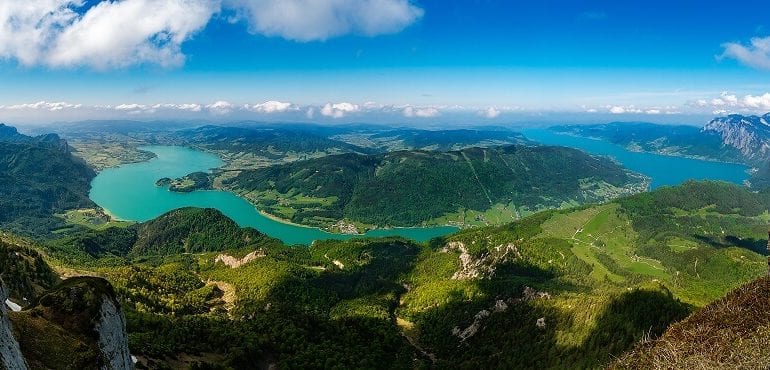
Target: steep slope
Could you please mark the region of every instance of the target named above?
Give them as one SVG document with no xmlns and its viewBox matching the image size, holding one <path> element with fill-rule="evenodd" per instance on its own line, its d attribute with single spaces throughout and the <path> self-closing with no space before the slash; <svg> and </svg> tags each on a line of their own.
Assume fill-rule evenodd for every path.
<svg viewBox="0 0 770 370">
<path fill-rule="evenodd" d="M 149 367 L 187 367 L 197 362 L 235 368 L 267 366 L 314 368 L 327 367 L 404 368 L 408 367 L 499 368 L 601 368 L 645 338 L 656 338 L 672 323 L 683 319 L 696 307 L 704 306 L 742 284 L 766 273 L 766 212 L 770 207 L 770 193 L 752 193 L 741 187 L 723 183 L 693 182 L 598 205 L 540 213 L 503 226 L 469 229 L 422 246 L 398 238 L 318 242 L 307 248 L 254 245 L 240 250 L 165 257 L 127 266 L 106 265 L 95 269 L 113 282 L 126 303 L 130 343 L 142 362 Z"/>
<path fill-rule="evenodd" d="M 133 369 L 133 363 L 129 354 L 125 319 L 112 287 L 106 280 L 90 277 L 69 278 L 41 297 L 37 305 L 27 310 L 11 314 L 11 320 L 24 357 L 32 369 L 61 368 L 65 366 L 81 369 Z"/>
<path fill-rule="evenodd" d="M 51 369 L 68 368 L 91 369 L 131 369 L 133 365 L 129 354 L 125 319 L 116 295 L 110 283 L 101 278 L 85 277 L 70 278 L 62 282 L 37 251 L 40 246 L 14 235 L 3 233 L 0 237 L 0 349 L 0 366 L 9 369 Z"/>
<path fill-rule="evenodd" d="M 40 135 L 35 137 L 20 134 L 16 128 L 0 123 L 0 141 L 4 142 L 19 143 L 33 144 L 48 147 L 54 149 L 58 149 L 64 152 L 69 152 L 69 147 L 66 141 L 60 138 L 58 135 L 49 133 Z"/>
<path fill-rule="evenodd" d="M 770 361 L 770 291 L 770 278 L 764 277 L 737 289 L 726 296 L 696 312 L 684 320 L 671 326 L 660 338 L 644 342 L 612 364 L 609 368 L 616 369 L 766 369 Z"/>
<path fill-rule="evenodd" d="M 2 302 L 9 298 L 16 304 L 23 307 L 39 298 L 44 292 L 51 288 L 59 282 L 58 277 L 31 243 L 9 234 L 0 233 L 0 277 L 4 282 L 6 289 L 7 297 Z"/>
<path fill-rule="evenodd" d="M 726 117 L 715 118 L 703 128 L 704 132 L 714 132 L 720 134 L 725 145 L 736 147 L 747 160 L 756 161 L 765 161 L 770 159 L 770 113 L 760 116 L 747 116 L 734 114 Z"/>
<path fill-rule="evenodd" d="M 673 125 L 663 125 L 648 123 L 624 122 L 612 122 L 614 123 L 591 125 L 568 125 L 551 127 L 554 131 L 604 140 L 625 147 L 629 150 L 649 152 L 658 154 L 690 157 L 731 162 L 746 162 L 745 158 L 741 151 L 724 142 L 720 133 L 710 129 L 702 129 L 695 126 Z"/>
<path fill-rule="evenodd" d="M 408 288 L 396 312 L 404 329 L 421 347 L 456 366 L 488 368 L 526 367 L 540 368 L 598 367 L 622 353 L 642 337 L 660 335 L 670 323 L 685 317 L 692 306 L 702 306 L 766 272 L 765 246 L 766 222 L 762 215 L 769 207 L 770 195 L 752 193 L 738 186 L 725 183 L 692 183 L 625 198 L 603 205 L 540 213 L 511 224 L 498 227 L 466 230 L 433 242 L 432 252 L 421 255 L 405 283 Z"/>
<path fill-rule="evenodd" d="M 450 152 L 404 151 L 370 156 L 351 154 L 332 156 L 241 173 L 224 184 L 258 204 L 261 209 L 294 222 L 316 226 L 328 226 L 344 219 L 379 226 L 412 226 L 426 223 L 449 222 L 463 224 L 476 221 L 484 223 L 503 223 L 540 209 L 600 201 L 645 190 L 647 184 L 640 176 L 632 174 L 608 159 L 593 157 L 577 150 L 559 147 L 508 146 L 497 148 L 473 148 Z"/>
<path fill-rule="evenodd" d="M 8 298 L 8 294 L 1 278 L 0 281 L 0 367 L 7 370 L 20 370 L 29 368 L 22 353 L 18 342 L 14 336 L 11 322 L 8 316 L 8 309 L 5 303 Z"/>
<path fill-rule="evenodd" d="M 101 230 L 79 229 L 65 233 L 59 238 L 48 243 L 48 248 L 51 255 L 64 262 L 72 264 L 82 263 L 105 257 L 132 258 L 144 256 L 159 256 L 236 249 L 257 246 L 271 246 L 281 243 L 277 240 L 269 237 L 252 228 L 241 228 L 233 221 L 216 209 L 182 208 L 167 213 L 147 222 L 124 227 L 112 227 Z"/>
<path fill-rule="evenodd" d="M 55 228 L 62 225 L 50 216 L 70 209 L 95 207 L 88 197 L 91 179 L 96 175 L 85 163 L 71 155 L 67 145 L 55 135 L 34 138 L 12 133 L 16 131 L 5 126 L 2 130 L 6 133 L 0 139 L 0 210 L 0 226 L 34 235 L 45 235 Z"/>
<path fill-rule="evenodd" d="M 136 226 L 137 239 L 131 250 L 132 255 L 194 253 L 227 249 L 238 249 L 257 244 L 275 242 L 275 240 L 252 228 L 241 228 L 233 221 L 215 209 L 185 208 L 171 211 L 153 220 Z"/>
</svg>

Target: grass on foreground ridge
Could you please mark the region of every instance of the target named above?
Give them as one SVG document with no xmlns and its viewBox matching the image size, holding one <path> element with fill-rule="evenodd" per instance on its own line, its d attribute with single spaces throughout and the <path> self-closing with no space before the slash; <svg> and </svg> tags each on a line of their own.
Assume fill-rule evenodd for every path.
<svg viewBox="0 0 770 370">
<path fill-rule="evenodd" d="M 770 277 L 766 276 L 745 285 L 732 292 L 725 297 L 703 308 L 684 320 L 671 326 L 658 340 L 644 342 L 609 367 L 613 369 L 767 369 L 770 365 Z"/>
</svg>

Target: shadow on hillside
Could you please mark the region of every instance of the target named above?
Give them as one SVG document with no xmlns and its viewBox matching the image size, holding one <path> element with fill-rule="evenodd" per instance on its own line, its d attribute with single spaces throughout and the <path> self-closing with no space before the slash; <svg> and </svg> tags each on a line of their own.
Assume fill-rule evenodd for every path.
<svg viewBox="0 0 770 370">
<path fill-rule="evenodd" d="M 655 291 L 637 290 L 626 292 L 613 299 L 596 316 L 596 325 L 586 336 L 582 344 L 576 347 L 559 344 L 557 338 L 565 333 L 558 333 L 576 324 L 570 310 L 591 309 L 587 307 L 571 307 L 563 310 L 538 300 L 510 304 L 505 313 L 493 313 L 483 321 L 476 335 L 464 341 L 450 334 L 457 323 L 464 323 L 463 328 L 472 324 L 476 313 L 483 309 L 494 312 L 492 303 L 457 300 L 449 304 L 429 310 L 422 314 L 419 320 L 422 330 L 420 338 L 423 345 L 432 349 L 445 365 L 457 368 L 596 368 L 604 365 L 613 358 L 628 350 L 643 337 L 657 337 L 673 322 L 683 319 L 690 312 L 690 308 L 677 300 L 665 289 Z M 542 322 L 545 327 L 539 327 L 537 322 Z"/>
<path fill-rule="evenodd" d="M 740 247 L 762 255 L 768 256 L 767 239 L 743 238 L 732 235 L 726 235 L 723 239 L 700 235 L 692 235 L 692 237 L 715 248 Z"/>
<path fill-rule="evenodd" d="M 465 282 L 482 292 L 480 298 L 470 299 L 460 290 L 452 290 L 444 303 L 425 308 L 410 318 L 419 329 L 408 337 L 394 324 L 399 298 L 409 288 L 397 283 L 401 277 L 414 269 L 421 249 L 412 243 L 396 239 L 384 239 L 357 246 L 354 242 L 336 250 L 321 250 L 319 254 L 329 259 L 311 258 L 308 262 L 324 264 L 326 270 L 318 274 L 309 268 L 298 268 L 271 285 L 267 298 L 258 302 L 240 302 L 232 320 L 223 317 L 191 316 L 175 319 L 163 316 L 131 314 L 128 319 L 134 353 L 155 352 L 159 357 L 182 353 L 217 353 L 224 359 L 219 362 L 237 369 L 261 368 L 271 362 L 283 367 L 316 368 L 515 368 L 596 367 L 624 351 L 645 334 L 658 334 L 672 321 L 681 317 L 681 305 L 666 291 L 630 291 L 619 295 L 596 314 L 598 326 L 589 332 L 583 345 L 576 347 L 560 345 L 560 337 L 576 324 L 572 312 L 592 307 L 557 307 L 543 298 L 522 299 L 525 287 L 547 286 L 550 294 L 566 291 L 581 291 L 581 287 L 556 282 L 554 273 L 528 265 L 509 264 L 499 268 L 495 278 Z M 464 341 L 452 333 L 471 327 L 478 320 L 478 332 Z M 334 257 L 345 261 L 344 268 L 335 268 Z M 488 316 L 477 319 L 478 312 L 489 311 Z"/>
</svg>

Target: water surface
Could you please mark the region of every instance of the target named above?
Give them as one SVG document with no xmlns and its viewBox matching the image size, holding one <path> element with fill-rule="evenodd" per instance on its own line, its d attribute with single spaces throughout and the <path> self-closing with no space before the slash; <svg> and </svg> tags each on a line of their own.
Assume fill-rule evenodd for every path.
<svg viewBox="0 0 770 370">
<path fill-rule="evenodd" d="M 157 157 L 145 162 L 124 165 L 104 170 L 93 180 L 90 198 L 97 204 L 119 219 L 141 222 L 150 220 L 174 209 L 185 207 L 216 208 L 243 227 L 252 227 L 266 234 L 279 239 L 288 244 L 310 244 L 314 240 L 337 239 L 349 239 L 356 236 L 329 233 L 319 229 L 279 222 L 263 215 L 249 202 L 233 193 L 225 191 L 196 191 L 189 193 L 179 193 L 168 191 L 166 187 L 157 187 L 154 182 L 163 177 L 176 178 L 198 171 L 205 171 L 222 166 L 223 162 L 215 155 L 183 147 L 169 146 L 151 146 L 140 148 L 155 153 Z M 427 227 L 425 228 L 402 228 L 373 230 L 363 235 L 371 237 L 400 236 L 421 242 L 456 231 L 455 227 Z"/>
<path fill-rule="evenodd" d="M 609 156 L 631 170 L 645 175 L 651 178 L 651 188 L 655 189 L 661 186 L 677 185 L 689 180 L 718 180 L 742 184 L 749 178 L 749 168 L 743 165 L 647 153 L 630 151 L 622 146 L 611 143 L 607 141 L 559 133 L 546 129 L 526 129 L 521 132 L 529 139 L 548 145 L 556 145 L 576 148 L 595 155 Z"/>
</svg>

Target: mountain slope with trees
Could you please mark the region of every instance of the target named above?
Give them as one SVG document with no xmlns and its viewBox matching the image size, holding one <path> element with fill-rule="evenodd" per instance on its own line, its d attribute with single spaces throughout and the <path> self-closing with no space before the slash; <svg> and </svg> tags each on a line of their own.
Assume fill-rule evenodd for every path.
<svg viewBox="0 0 770 370">
<path fill-rule="evenodd" d="M 626 170 L 608 159 L 593 157 L 577 150 L 559 147 L 506 146 L 495 148 L 473 148 L 449 152 L 403 151 L 377 155 L 344 154 L 243 172 L 223 184 L 254 202 L 265 211 L 301 224 L 327 226 L 343 219 L 379 226 L 411 226 L 420 225 L 453 213 L 453 222 L 466 222 L 465 211 L 484 212 L 494 208 L 504 210 L 508 218 L 498 217 L 495 223 L 505 222 L 540 209 L 599 201 L 646 190 L 645 179 Z"/>
<path fill-rule="evenodd" d="M 18 134 L 15 129 L 3 125 L 0 129 L 0 210 L 0 226 L 30 235 L 46 235 L 63 224 L 50 216 L 71 209 L 95 207 L 93 203 L 88 197 L 91 181 L 96 174 L 84 162 L 71 154 L 66 143 L 55 135 L 47 135 L 31 137 Z"/>
<path fill-rule="evenodd" d="M 770 192 L 755 193 L 728 183 L 692 182 L 602 204 L 540 213 L 506 225 L 469 229 L 422 245 L 396 238 L 317 242 L 307 248 L 292 248 L 268 239 L 239 245 L 212 237 L 207 245 L 219 247 L 188 253 L 176 243 L 183 237 L 162 221 L 147 229 L 145 236 L 170 254 L 129 255 L 119 262 L 106 255 L 75 265 L 107 278 L 126 303 L 129 344 L 144 366 L 215 364 L 237 369 L 271 365 L 308 368 L 329 367 L 474 367 L 601 368 L 645 338 L 655 338 L 698 307 L 705 306 L 731 290 L 766 273 L 766 212 L 770 207 Z M 208 236 L 220 232 L 241 241 L 242 229 L 226 230 L 220 225 L 196 222 L 203 211 L 190 210 L 167 219 Z"/>
</svg>

